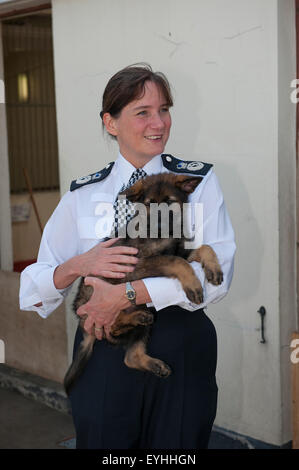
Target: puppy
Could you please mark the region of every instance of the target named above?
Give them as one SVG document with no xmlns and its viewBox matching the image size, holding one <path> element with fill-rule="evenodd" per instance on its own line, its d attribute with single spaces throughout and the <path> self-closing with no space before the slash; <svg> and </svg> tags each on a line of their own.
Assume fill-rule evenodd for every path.
<svg viewBox="0 0 299 470">
<path fill-rule="evenodd" d="M 204 245 L 192 250 L 184 248 L 185 242 L 189 240 L 183 236 L 183 204 L 188 202 L 188 197 L 195 189 L 203 178 L 190 176 L 165 173 L 149 176 L 137 182 L 121 194 L 137 206 L 143 203 L 142 217 L 138 211 L 128 224 L 126 238 L 119 239 L 114 246 L 121 245 L 127 245 L 138 248 L 138 254 L 139 260 L 133 272 L 127 273 L 125 279 L 105 279 L 105 281 L 115 284 L 142 279 L 146 277 L 154 277 L 163 276 L 178 279 L 191 302 L 198 304 L 203 303 L 203 289 L 190 263 L 192 261 L 200 262 L 204 270 L 207 281 L 217 286 L 223 282 L 223 275 L 215 253 L 210 246 Z M 132 306 L 120 312 L 111 328 L 111 342 L 121 345 L 126 349 L 124 361 L 128 367 L 150 372 L 159 377 L 168 377 L 171 373 L 169 366 L 160 359 L 150 357 L 146 352 L 146 346 L 153 321 L 153 312 L 145 305 Z M 81 374 L 91 354 L 96 338 L 94 334 L 89 335 L 83 330 L 85 318 L 80 318 L 80 324 L 84 333 L 84 338 L 79 347 L 77 355 L 66 374 L 64 381 L 65 390 L 69 394 L 71 387 Z M 82 278 L 74 304 L 75 311 L 89 300 L 94 288 L 85 285 Z M 159 204 L 163 203 L 167 205 L 169 210 L 169 219 L 160 216 L 153 221 L 151 209 L 154 203 Z M 139 224 L 139 229 L 147 229 L 145 238 L 130 238 L 130 232 L 129 228 Z M 178 234 L 173 230 L 174 222 L 179 220 L 180 230 Z M 169 230 L 165 238 L 165 229 Z"/>
</svg>

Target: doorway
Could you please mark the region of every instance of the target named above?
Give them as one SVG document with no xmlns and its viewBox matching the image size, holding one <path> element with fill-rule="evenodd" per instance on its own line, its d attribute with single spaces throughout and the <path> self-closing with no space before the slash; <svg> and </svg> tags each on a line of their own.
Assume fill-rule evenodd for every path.
<svg viewBox="0 0 299 470">
<path fill-rule="evenodd" d="M 59 182 L 58 153 L 55 94 L 51 10 L 42 10 L 33 15 L 12 18 L 2 22 L 2 34 L 6 111 L 10 185 L 10 195 L 12 219 L 12 238 L 14 270 L 19 272 L 36 260 L 42 232 L 44 226 L 60 199 Z"/>
</svg>

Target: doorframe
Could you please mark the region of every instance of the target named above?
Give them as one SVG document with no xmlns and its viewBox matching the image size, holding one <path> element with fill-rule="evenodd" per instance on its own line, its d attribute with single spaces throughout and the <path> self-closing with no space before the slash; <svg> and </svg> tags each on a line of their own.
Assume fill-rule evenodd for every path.
<svg viewBox="0 0 299 470">
<path fill-rule="evenodd" d="M 1 167 L 0 182 L 0 270 L 13 271 L 13 259 L 12 236 L 11 216 L 10 197 L 9 167 L 8 148 L 8 141 L 6 119 L 6 107 L 5 102 L 0 104 L 0 163 Z M 2 40 L 2 23 L 0 20 L 0 79 L 3 83 L 5 89 L 4 76 L 4 66 Z"/>
<path fill-rule="evenodd" d="M 8 141 L 7 126 L 6 107 L 5 103 L 0 103 L 0 163 L 1 167 L 0 182 L 0 270 L 9 271 L 13 271 L 13 255 L 12 232 L 11 216 L 10 197 Z M 2 21 L 11 18 L 25 16 L 29 15 L 52 8 L 52 3 L 48 0 L 17 0 L 13 1 L 8 1 L 4 3 L 0 3 L 0 80 L 2 80 L 5 88 L 4 75 L 4 62 L 3 53 L 2 30 Z"/>
<path fill-rule="evenodd" d="M 46 9 L 51 9 L 52 6 L 50 1 L 34 0 L 17 0 L 13 1 L 8 1 L 3 4 L 0 4 L 0 20 L 8 19 L 13 17 L 29 15 L 36 12 Z"/>
</svg>

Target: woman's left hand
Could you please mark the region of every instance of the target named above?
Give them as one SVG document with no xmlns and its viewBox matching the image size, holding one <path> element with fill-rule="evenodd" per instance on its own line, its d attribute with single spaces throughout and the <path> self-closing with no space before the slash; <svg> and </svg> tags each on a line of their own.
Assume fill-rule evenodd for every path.
<svg viewBox="0 0 299 470">
<path fill-rule="evenodd" d="M 89 301 L 85 304 L 79 307 L 77 311 L 77 316 L 82 316 L 87 315 L 84 325 L 84 328 L 87 333 L 91 334 L 94 330 L 96 338 L 100 340 L 103 339 L 103 330 L 107 338 L 109 338 L 109 334 L 112 326 L 116 318 L 122 309 L 127 307 L 126 303 L 128 302 L 123 294 L 125 293 L 124 284 L 113 285 L 98 278 L 94 277 L 86 277 L 84 281 L 84 285 L 89 285 L 93 287 L 93 293 Z"/>
</svg>

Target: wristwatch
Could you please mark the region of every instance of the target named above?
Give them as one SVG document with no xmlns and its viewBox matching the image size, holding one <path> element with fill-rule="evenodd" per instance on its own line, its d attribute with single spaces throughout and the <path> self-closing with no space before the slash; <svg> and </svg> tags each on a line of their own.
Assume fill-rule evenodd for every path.
<svg viewBox="0 0 299 470">
<path fill-rule="evenodd" d="M 132 305 L 136 306 L 136 292 L 131 283 L 130 282 L 126 282 L 126 290 L 125 295 L 128 300 L 132 303 Z"/>
</svg>

